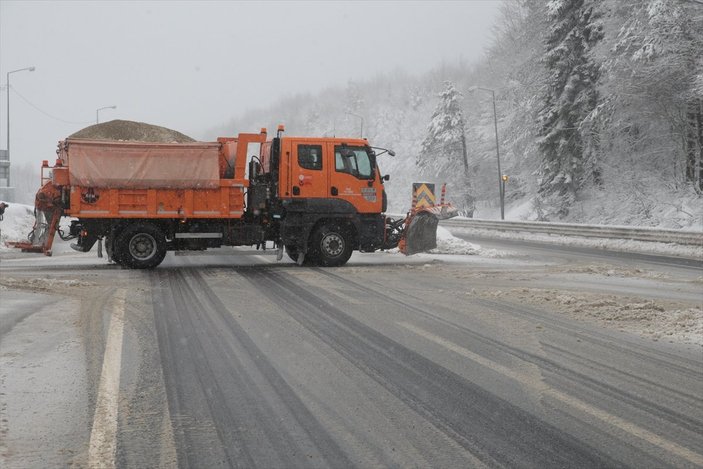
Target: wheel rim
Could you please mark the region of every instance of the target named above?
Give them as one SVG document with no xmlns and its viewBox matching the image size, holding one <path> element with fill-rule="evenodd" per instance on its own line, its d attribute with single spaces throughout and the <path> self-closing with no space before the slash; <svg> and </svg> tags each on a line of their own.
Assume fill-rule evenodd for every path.
<svg viewBox="0 0 703 469">
<path fill-rule="evenodd" d="M 343 238 L 340 234 L 336 233 L 329 233 L 324 236 L 321 242 L 322 251 L 329 257 L 336 257 L 340 256 L 343 252 L 345 247 L 345 243 Z"/>
<path fill-rule="evenodd" d="M 154 237 L 146 233 L 139 233 L 131 238 L 128 246 L 130 255 L 135 259 L 143 261 L 148 260 L 155 256 L 157 251 L 157 243 Z"/>
</svg>

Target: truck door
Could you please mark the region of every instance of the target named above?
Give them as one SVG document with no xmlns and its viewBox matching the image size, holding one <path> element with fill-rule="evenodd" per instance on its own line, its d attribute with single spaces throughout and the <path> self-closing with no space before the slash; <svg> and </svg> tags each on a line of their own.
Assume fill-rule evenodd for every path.
<svg viewBox="0 0 703 469">
<path fill-rule="evenodd" d="M 334 164 L 330 166 L 330 197 L 342 199 L 351 203 L 359 213 L 380 213 L 382 204 L 382 190 L 378 173 L 375 167 L 375 158 L 366 146 L 359 146 L 328 143 L 329 152 L 334 155 Z"/>
<path fill-rule="evenodd" d="M 319 143 L 309 142 L 302 140 L 291 140 L 290 145 L 288 183 L 290 195 L 295 198 L 322 198 L 327 197 L 328 177 L 328 173 L 323 156 L 323 152 L 327 151 L 323 145 Z"/>
</svg>

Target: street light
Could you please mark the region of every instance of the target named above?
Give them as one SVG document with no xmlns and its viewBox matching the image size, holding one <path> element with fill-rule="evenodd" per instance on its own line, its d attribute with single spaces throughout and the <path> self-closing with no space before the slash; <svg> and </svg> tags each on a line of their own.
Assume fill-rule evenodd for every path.
<svg viewBox="0 0 703 469">
<path fill-rule="evenodd" d="M 114 104 L 113 106 L 109 106 L 103 107 L 96 109 L 96 124 L 99 124 L 99 113 L 101 110 L 110 109 L 116 109 L 116 107 Z"/>
<path fill-rule="evenodd" d="M 9 187 L 11 186 L 10 181 L 10 171 L 9 167 L 10 153 L 10 74 L 22 71 L 28 71 L 33 72 L 36 68 L 33 66 L 23 68 L 14 70 L 7 72 L 6 76 L 7 96 L 7 159 L 8 163 L 7 186 Z"/>
<path fill-rule="evenodd" d="M 468 91 L 473 92 L 476 90 L 481 90 L 489 92 L 492 94 L 494 118 L 494 120 L 497 160 L 498 178 L 498 183 L 500 199 L 501 213 L 501 220 L 504 220 L 504 185 L 503 176 L 501 172 L 500 160 L 499 145 L 497 122 L 496 104 L 495 97 L 495 90 L 476 86 L 471 86 Z"/>
<path fill-rule="evenodd" d="M 360 138 L 363 137 L 363 130 L 364 118 L 361 116 L 357 114 L 349 112 L 347 112 L 347 114 L 358 118 L 360 119 Z"/>
</svg>

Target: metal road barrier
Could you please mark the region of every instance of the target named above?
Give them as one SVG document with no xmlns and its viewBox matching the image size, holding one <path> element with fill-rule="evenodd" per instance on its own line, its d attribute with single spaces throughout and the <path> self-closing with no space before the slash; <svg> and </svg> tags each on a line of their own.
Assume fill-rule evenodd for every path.
<svg viewBox="0 0 703 469">
<path fill-rule="evenodd" d="M 554 235 L 617 239 L 670 243 L 685 245 L 703 246 L 703 230 L 679 230 L 639 227 L 635 228 L 623 226 L 591 225 L 541 222 L 509 221 L 474 219 L 458 219 L 454 218 L 440 221 L 440 226 L 487 230 L 538 233 L 544 233 Z"/>
</svg>

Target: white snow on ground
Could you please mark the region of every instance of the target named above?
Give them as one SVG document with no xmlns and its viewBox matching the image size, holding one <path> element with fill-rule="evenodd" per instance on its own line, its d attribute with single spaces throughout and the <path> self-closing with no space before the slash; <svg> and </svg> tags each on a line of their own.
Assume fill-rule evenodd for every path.
<svg viewBox="0 0 703 469">
<path fill-rule="evenodd" d="M 449 232 L 446 228 L 438 227 L 437 230 L 437 247 L 429 252 L 432 254 L 449 254 L 472 255 L 476 255 L 480 253 L 481 247 L 456 237 Z"/>
<path fill-rule="evenodd" d="M 3 219 L 0 223 L 0 251 L 5 250 L 11 250 L 16 249 L 5 245 L 6 241 L 26 241 L 28 235 L 32 229 L 34 224 L 35 218 L 33 213 L 34 207 L 32 206 L 8 202 L 8 206 L 4 212 Z"/>
<path fill-rule="evenodd" d="M 438 226 L 437 231 L 437 247 L 423 254 L 417 254 L 414 256 L 445 255 L 479 255 L 483 257 L 489 257 L 496 258 L 509 256 L 511 253 L 490 249 L 482 248 L 480 245 L 474 244 L 460 238 L 455 237 L 450 231 L 443 227 Z M 399 248 L 394 248 L 385 252 L 394 254 L 399 253 Z"/>
<path fill-rule="evenodd" d="M 532 198 L 527 198 L 514 202 L 516 203 L 506 203 L 504 210 L 505 219 L 517 221 L 526 220 L 535 220 L 536 218 L 533 208 L 534 203 Z M 478 203 L 473 215 L 475 218 L 500 220 L 500 208 L 497 206 L 489 206 L 484 203 Z"/>
<path fill-rule="evenodd" d="M 518 232 L 506 232 L 460 227 L 452 227 L 452 232 L 490 238 L 532 241 L 569 246 L 597 248 L 616 251 L 633 252 L 703 259 L 703 245 L 695 246 L 690 246 L 667 243 L 647 242 L 643 241 L 595 238 L 586 238 L 538 233 Z"/>
<path fill-rule="evenodd" d="M 27 289 L 43 291 L 61 290 L 66 287 L 79 287 L 94 286 L 96 283 L 82 281 L 74 279 L 37 278 L 16 278 L 3 276 L 0 280 L 0 290 L 9 288 L 16 289 Z"/>
<path fill-rule="evenodd" d="M 493 290 L 482 293 L 483 296 L 494 297 L 504 299 L 508 297 L 520 302 L 545 306 L 579 320 L 589 320 L 606 326 L 637 333 L 655 340 L 664 340 L 703 345 L 703 309 L 671 301 L 636 298 L 616 295 L 579 293 L 562 290 L 553 290 L 533 288 L 518 288 L 505 291 Z"/>
</svg>

